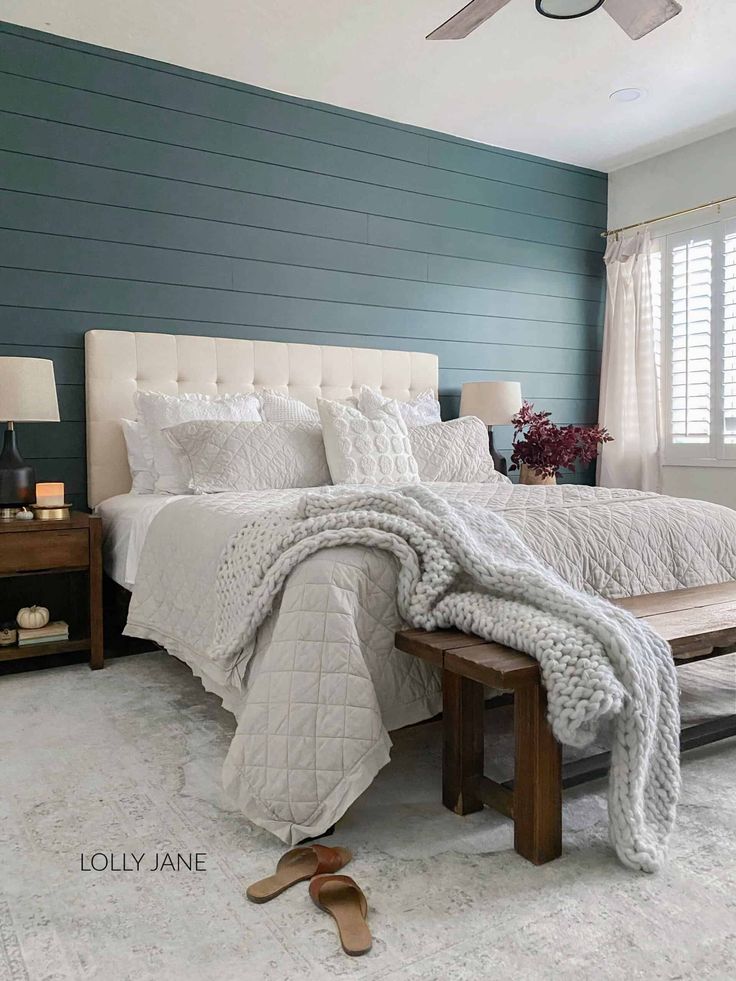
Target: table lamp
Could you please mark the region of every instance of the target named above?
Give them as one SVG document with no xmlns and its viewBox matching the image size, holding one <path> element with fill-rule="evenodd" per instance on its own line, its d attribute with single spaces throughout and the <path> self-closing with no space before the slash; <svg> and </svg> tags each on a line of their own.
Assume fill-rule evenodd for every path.
<svg viewBox="0 0 736 981">
<path fill-rule="evenodd" d="M 521 384 L 517 382 L 489 381 L 464 383 L 461 391 L 460 416 L 474 416 L 479 418 L 487 425 L 489 434 L 489 450 L 496 470 L 503 475 L 507 475 L 507 463 L 505 458 L 499 455 L 494 446 L 492 426 L 510 424 L 512 418 L 522 406 Z"/>
<path fill-rule="evenodd" d="M 23 460 L 18 449 L 14 424 L 18 422 L 59 422 L 59 413 L 52 360 L 21 357 L 0 357 L 0 420 L 7 422 L 2 449 L 0 453 L 0 518 L 13 517 L 19 508 L 31 505 L 35 498 L 35 476 L 33 468 Z"/>
</svg>

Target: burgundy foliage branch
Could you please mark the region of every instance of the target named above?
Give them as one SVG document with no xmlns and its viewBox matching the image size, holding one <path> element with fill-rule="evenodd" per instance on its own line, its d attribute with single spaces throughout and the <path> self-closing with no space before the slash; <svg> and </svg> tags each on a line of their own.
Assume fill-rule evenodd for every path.
<svg viewBox="0 0 736 981">
<path fill-rule="evenodd" d="M 554 476 L 562 468 L 575 472 L 576 461 L 585 465 L 597 458 L 599 445 L 614 440 L 606 429 L 598 426 L 557 425 L 550 421 L 551 412 L 545 411 L 535 412 L 533 404 L 525 401 L 522 407 L 512 420 L 514 430 L 511 471 L 517 469 L 524 463 L 542 477 Z"/>
</svg>

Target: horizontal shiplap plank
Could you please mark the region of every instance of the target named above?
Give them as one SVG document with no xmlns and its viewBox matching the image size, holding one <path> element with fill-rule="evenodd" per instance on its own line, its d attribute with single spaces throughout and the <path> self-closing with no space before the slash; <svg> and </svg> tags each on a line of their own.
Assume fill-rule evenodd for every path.
<svg viewBox="0 0 736 981">
<path fill-rule="evenodd" d="M 86 417 L 85 406 L 85 390 L 83 384 L 66 383 L 61 385 L 57 380 L 57 394 L 61 419 L 65 421 L 84 422 Z"/>
<path fill-rule="evenodd" d="M 40 308 L 31 306 L 32 298 L 25 297 L 25 306 L 4 305 L 4 314 L 13 329 L 6 337 L 29 344 L 81 347 L 83 332 L 97 328 L 123 330 L 141 329 L 156 332 L 229 337 L 254 337 L 259 330 L 271 338 L 309 343 L 318 331 L 333 344 L 351 344 L 351 337 L 359 335 L 367 339 L 367 346 L 384 346 L 386 336 L 399 339 L 403 348 L 423 349 L 434 340 L 446 340 L 449 334 L 440 319 L 425 325 L 418 316 L 416 324 L 411 317 L 393 318 L 392 311 L 382 311 L 379 321 L 361 308 L 351 309 L 350 324 L 353 330 L 347 330 L 344 317 L 334 304 L 298 304 L 294 302 L 273 312 L 288 318 L 268 325 L 249 323 L 246 318 L 230 322 L 146 315 L 145 323 L 141 325 L 137 314 Z M 602 329 L 594 325 L 573 325 L 534 321 L 513 321 L 499 317 L 488 321 L 481 333 L 474 319 L 453 324 L 452 344 L 462 350 L 465 344 L 494 344 L 510 338 L 520 347 L 554 347 L 572 351 L 585 350 L 599 352 Z"/>
<path fill-rule="evenodd" d="M 24 457 L 34 468 L 37 481 L 59 481 L 65 484 L 65 496 L 71 495 L 72 503 L 86 499 L 86 466 L 84 457 L 56 458 L 45 454 L 40 458 Z"/>
<path fill-rule="evenodd" d="M 144 282 L 278 296 L 443 313 L 511 317 L 528 320 L 544 317 L 552 322 L 587 324 L 596 320 L 600 312 L 600 302 L 566 297 L 429 283 L 263 262 L 106 242 L 99 242 L 0 229 L 0 265 L 13 268 L 132 280 Z"/>
<path fill-rule="evenodd" d="M 558 166 L 548 167 L 541 162 L 509 154 L 489 152 L 483 147 L 453 140 L 431 140 L 429 146 L 429 161 L 430 165 L 463 173 L 486 177 L 492 175 L 497 179 L 532 187 L 543 187 L 547 190 L 605 204 L 607 200 L 607 180 L 603 174 L 593 174 L 579 170 L 567 170 Z"/>
<path fill-rule="evenodd" d="M 14 191 L 1 192 L 0 226 L 88 239 L 183 250 L 198 254 L 227 256 L 409 279 L 427 280 L 427 257 L 421 253 L 288 231 L 260 228 L 224 221 L 146 211 L 139 209 L 92 203 Z M 560 281 L 561 295 L 576 295 L 586 287 L 571 276 Z"/>
<path fill-rule="evenodd" d="M 441 390 L 445 398 L 459 397 L 463 382 L 475 381 L 519 381 L 524 397 L 533 400 L 556 400 L 587 401 L 597 398 L 599 379 L 597 374 L 552 372 L 539 367 L 538 361 L 524 359 L 523 353 L 511 351 L 496 360 L 493 356 L 495 350 L 491 349 L 490 355 L 483 367 L 457 368 L 451 366 L 441 367 Z M 505 366 L 502 370 L 496 366 L 501 362 Z"/>
<path fill-rule="evenodd" d="M 58 199 L 134 212 L 133 221 L 142 213 L 150 213 L 152 222 L 166 217 L 203 219 L 211 226 L 222 224 L 235 228 L 250 227 L 364 243 L 400 251 L 464 257 L 524 268 L 530 267 L 599 278 L 602 272 L 601 255 L 554 245 L 512 240 L 483 232 L 477 233 L 399 220 L 378 218 L 329 208 L 238 193 L 215 188 L 189 186 L 185 196 L 170 182 L 133 174 L 112 173 L 84 165 L 44 159 L 0 150 L 0 188 L 37 197 L 36 210 Z M 12 212 L 13 199 L 4 194 L 3 208 Z M 46 189 L 47 195 L 38 194 L 40 188 Z"/>
<path fill-rule="evenodd" d="M 102 169 L 82 163 L 74 163 L 31 156 L 18 152 L 5 152 L 0 148 L 0 188 L 37 193 L 42 189 L 48 194 L 76 201 L 92 202 L 159 213 L 197 217 L 213 220 L 361 242 L 367 240 L 367 217 L 360 213 L 219 188 L 189 184 L 184 187 L 179 183 L 146 175 Z"/>
<path fill-rule="evenodd" d="M 444 257 L 373 244 L 367 245 L 236 224 L 69 200 L 19 192 L 0 191 L 0 227 L 81 238 L 186 251 L 198 254 L 228 256 L 405 279 L 583 299 L 601 302 L 602 280 L 597 276 L 471 259 Z"/>
<path fill-rule="evenodd" d="M 600 248 L 600 227 L 435 197 L 320 174 L 285 169 L 267 164 L 87 129 L 81 127 L 5 113 L 0 113 L 0 148 L 61 160 L 91 164 L 109 170 L 143 174 L 178 182 L 182 194 L 184 185 L 192 184 L 309 203 L 375 215 L 396 216 L 412 221 L 492 233 L 530 241 L 555 243 L 598 252 Z"/>
<path fill-rule="evenodd" d="M 561 339 L 577 325 L 531 319 L 516 321 L 504 316 L 451 314 L 430 310 L 409 310 L 313 299 L 242 293 L 208 288 L 157 284 L 132 280 L 63 274 L 6 268 L 0 270 L 1 300 L 8 305 L 97 313 L 103 322 L 106 314 L 119 314 L 142 318 L 166 318 L 171 320 L 255 325 L 310 333 L 324 330 L 345 335 L 373 335 L 386 347 L 392 338 L 401 341 L 412 340 L 411 348 L 419 348 L 423 338 L 457 338 L 467 342 L 508 340 L 510 330 L 532 346 L 563 346 Z M 581 339 L 590 344 L 592 331 L 584 324 L 579 324 Z M 137 329 L 145 326 L 142 320 Z"/>
<path fill-rule="evenodd" d="M 45 458 L 49 459 L 84 458 L 85 436 L 85 425 L 83 420 L 72 421 L 64 420 L 60 405 L 60 413 L 63 419 L 58 423 L 18 423 L 16 427 L 18 434 L 18 444 L 25 458 Z"/>
<path fill-rule="evenodd" d="M 458 372 L 469 374 L 476 370 L 540 371 L 568 376 L 596 373 L 600 354 L 594 350 L 573 350 L 555 347 L 532 346 L 524 347 L 517 345 L 506 335 L 500 334 L 495 342 L 468 342 L 460 346 L 453 341 L 425 338 L 408 346 L 406 338 L 394 336 L 379 336 L 352 331 L 335 334 L 319 329 L 306 331 L 248 325 L 235 332 L 235 336 L 266 340 L 280 340 L 301 343 L 329 344 L 402 350 L 408 347 L 438 354 L 442 364 Z M 143 311 L 137 315 L 141 322 L 131 325 L 138 329 L 145 329 L 150 326 L 148 315 Z M 70 355 L 82 354 L 78 348 L 60 348 L 58 353 L 66 352 Z M 97 327 L 109 327 L 109 322 L 103 315 L 97 319 Z M 195 332 L 217 336 L 223 332 L 216 329 Z M 9 270 L 0 274 L 0 284 L 5 285 Z M 78 298 L 76 289 L 73 298 Z"/>
<path fill-rule="evenodd" d="M 520 186 L 488 178 L 466 175 L 279 134 L 255 130 L 245 125 L 198 117 L 132 101 L 126 98 L 105 96 L 0 72 L 0 110 L 62 123 L 72 120 L 84 120 L 84 127 L 108 133 L 237 158 L 244 162 L 260 162 L 293 171 L 303 171 L 371 185 L 542 217 L 586 224 L 599 228 L 605 225 L 606 205 Z"/>
<path fill-rule="evenodd" d="M 602 253 L 569 248 L 556 243 L 540 243 L 513 239 L 492 233 L 490 228 L 479 232 L 428 224 L 419 224 L 395 218 L 387 218 L 370 215 L 368 219 L 368 243 L 409 250 L 420 250 L 429 254 L 482 260 L 510 265 L 567 272 L 599 278 L 602 271 Z"/>
<path fill-rule="evenodd" d="M 550 297 L 575 297 L 600 305 L 604 300 L 604 285 L 602 279 L 591 276 L 467 259 L 428 255 L 427 260 L 427 278 L 430 282 L 460 285 L 487 289 L 540 294 Z"/>
<path fill-rule="evenodd" d="M 154 71 L 119 55 L 113 60 L 95 52 L 77 51 L 63 43 L 45 44 L 22 37 L 4 40 L 0 34 L 0 60 L 5 71 L 102 94 L 135 100 L 143 105 L 167 108 L 216 120 L 243 124 L 269 132 L 282 133 L 323 143 L 333 147 L 347 147 L 372 155 L 381 155 L 422 163 L 462 174 L 469 174 L 603 203 L 607 197 L 605 177 L 578 168 L 532 159 L 525 155 L 495 150 L 461 141 L 413 132 L 408 128 L 378 120 L 368 120 L 342 110 L 303 104 L 294 105 L 292 100 L 231 82 L 218 84 L 218 80 L 197 78 L 181 69 Z"/>
<path fill-rule="evenodd" d="M 69 53 L 68 47 L 55 41 L 48 43 L 14 37 L 8 41 L 0 36 L 3 42 L 1 58 L 5 70 L 117 94 L 125 94 L 146 104 L 151 102 L 154 93 L 160 104 L 211 118 L 247 121 L 250 126 L 312 138 L 331 145 L 339 145 L 425 163 L 428 158 L 428 137 L 399 128 L 337 114 L 303 103 L 293 103 L 261 90 L 257 94 L 246 87 L 211 76 L 201 80 L 191 73 L 153 62 L 141 65 L 115 51 L 110 57 L 100 50 Z"/>
</svg>

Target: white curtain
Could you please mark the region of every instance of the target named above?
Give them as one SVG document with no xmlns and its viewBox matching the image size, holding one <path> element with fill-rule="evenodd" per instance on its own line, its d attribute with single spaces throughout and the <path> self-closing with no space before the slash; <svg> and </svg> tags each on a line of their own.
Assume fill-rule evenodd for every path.
<svg viewBox="0 0 736 981">
<path fill-rule="evenodd" d="M 628 238 L 610 237 L 605 255 L 607 290 L 600 398 L 599 423 L 609 430 L 615 441 L 604 445 L 598 463 L 598 481 L 601 486 L 659 491 L 661 486 L 660 445 L 660 414 L 656 367 L 650 267 L 651 245 L 648 230 L 643 230 Z"/>
</svg>

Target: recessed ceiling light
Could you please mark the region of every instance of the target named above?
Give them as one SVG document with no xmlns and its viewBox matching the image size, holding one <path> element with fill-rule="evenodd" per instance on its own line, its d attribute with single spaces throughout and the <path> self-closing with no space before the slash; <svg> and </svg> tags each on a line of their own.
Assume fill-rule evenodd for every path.
<svg viewBox="0 0 736 981">
<path fill-rule="evenodd" d="M 644 98 L 647 90 L 632 87 L 630 88 L 622 88 L 611 93 L 609 97 L 611 101 L 622 103 L 634 102 Z"/>
</svg>

